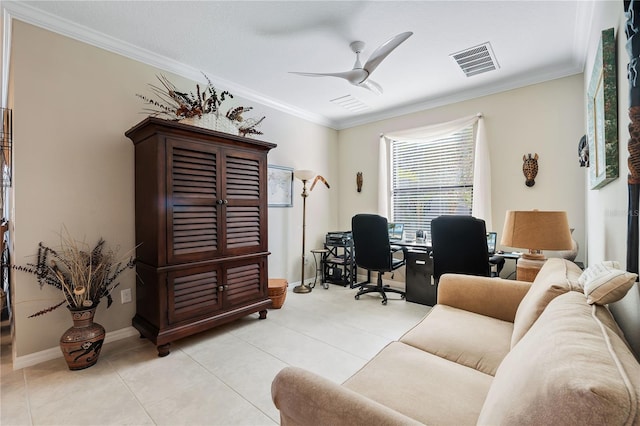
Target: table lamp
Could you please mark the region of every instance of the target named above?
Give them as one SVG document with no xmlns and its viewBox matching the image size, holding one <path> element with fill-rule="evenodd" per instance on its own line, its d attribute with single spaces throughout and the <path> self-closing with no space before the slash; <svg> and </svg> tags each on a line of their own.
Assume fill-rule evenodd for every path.
<svg viewBox="0 0 640 426">
<path fill-rule="evenodd" d="M 301 195 L 303 199 L 303 213 L 302 236 L 302 248 L 301 271 L 301 280 L 299 285 L 293 288 L 294 293 L 308 293 L 312 291 L 312 288 L 304 283 L 305 255 L 305 244 L 306 222 L 306 199 L 309 194 L 306 185 L 308 181 L 314 178 L 315 172 L 308 170 L 294 170 L 294 176 L 303 182 L 303 190 Z"/>
<path fill-rule="evenodd" d="M 569 250 L 572 246 L 572 240 L 568 222 L 567 213 L 563 211 L 547 211 L 534 210 L 530 211 L 507 211 L 501 241 L 502 245 L 510 247 L 528 249 L 528 253 L 523 253 L 516 266 L 516 279 L 524 281 L 533 281 L 538 272 L 546 260 L 542 250 Z"/>
</svg>

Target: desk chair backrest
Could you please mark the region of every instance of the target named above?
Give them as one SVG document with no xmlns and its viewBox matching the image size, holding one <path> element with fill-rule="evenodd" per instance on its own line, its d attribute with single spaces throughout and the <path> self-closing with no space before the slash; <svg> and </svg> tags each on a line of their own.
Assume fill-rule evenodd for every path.
<svg viewBox="0 0 640 426">
<path fill-rule="evenodd" d="M 355 257 L 355 261 L 358 267 L 374 271 L 392 271 L 392 260 L 387 219 L 381 216 L 372 214 L 359 214 L 352 217 L 352 233 L 354 245 Z"/>
<path fill-rule="evenodd" d="M 490 276 L 490 266 L 488 260 L 488 254 L 486 228 L 484 220 L 478 219 L 471 216 L 445 215 L 433 219 L 431 223 L 431 233 L 433 253 L 434 277 L 437 281 L 443 273 L 455 273 L 485 276 Z"/>
</svg>

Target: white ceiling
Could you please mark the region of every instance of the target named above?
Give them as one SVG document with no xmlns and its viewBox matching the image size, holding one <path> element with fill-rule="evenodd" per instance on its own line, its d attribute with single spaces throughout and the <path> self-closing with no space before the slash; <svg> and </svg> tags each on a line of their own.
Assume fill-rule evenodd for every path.
<svg viewBox="0 0 640 426">
<path fill-rule="evenodd" d="M 198 80 L 197 71 L 205 72 L 219 88 L 338 129 L 392 116 L 578 73 L 583 71 L 594 3 L 590 1 L 566 1 L 189 1 L 47 1 L 3 2 L 3 7 L 16 17 L 133 57 L 151 64 Z M 413 35 L 386 58 L 370 77 L 384 87 L 384 94 L 378 95 L 336 78 L 313 78 L 294 75 L 288 71 L 319 72 L 350 71 L 356 58 L 348 46 L 354 40 L 366 41 L 363 61 L 384 41 L 403 31 L 413 31 Z M 491 42 L 500 69 L 467 78 L 449 55 L 484 42 Z M 367 110 L 355 113 L 328 101 L 349 94 L 367 105 Z"/>
</svg>

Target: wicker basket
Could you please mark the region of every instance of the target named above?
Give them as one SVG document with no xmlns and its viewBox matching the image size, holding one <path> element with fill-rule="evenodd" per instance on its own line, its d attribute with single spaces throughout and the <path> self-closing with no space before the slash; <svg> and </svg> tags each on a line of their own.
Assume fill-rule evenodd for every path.
<svg viewBox="0 0 640 426">
<path fill-rule="evenodd" d="M 268 279 L 268 294 L 272 301 L 272 308 L 277 309 L 281 308 L 284 303 L 286 297 L 287 291 L 288 283 L 286 279 Z"/>
</svg>

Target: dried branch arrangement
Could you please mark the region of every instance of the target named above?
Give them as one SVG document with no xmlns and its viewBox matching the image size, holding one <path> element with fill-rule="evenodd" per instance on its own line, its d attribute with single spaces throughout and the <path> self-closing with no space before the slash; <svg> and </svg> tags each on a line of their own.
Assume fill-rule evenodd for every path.
<svg viewBox="0 0 640 426">
<path fill-rule="evenodd" d="M 253 109 L 253 107 L 244 107 L 240 106 L 229 110 L 226 114 L 226 117 L 231 121 L 235 123 L 238 128 L 239 132 L 241 136 L 245 137 L 249 134 L 259 135 L 264 134 L 260 131 L 256 129 L 262 122 L 266 117 L 264 116 L 259 119 L 250 118 L 245 120 L 242 115 L 242 114 Z"/>
<path fill-rule="evenodd" d="M 179 91 L 174 84 L 163 75 L 156 76 L 163 87 L 160 87 L 149 83 L 150 90 L 161 100 L 157 101 L 140 94 L 135 95 L 151 106 L 143 110 L 153 116 L 167 116 L 174 119 L 200 117 L 204 114 L 212 114 L 219 115 L 219 108 L 226 98 L 233 98 L 233 95 L 227 91 L 223 91 L 219 95 L 215 88 L 207 76 L 203 74 L 207 81 L 207 85 L 202 90 L 199 84 L 196 84 L 196 93 L 190 92 L 188 93 Z"/>
<path fill-rule="evenodd" d="M 125 270 L 133 268 L 136 260 L 133 256 L 118 259 L 116 253 L 105 248 L 105 240 L 101 238 L 91 250 L 85 242 L 79 242 L 71 238 L 67 231 L 66 235 L 61 236 L 61 249 L 55 250 L 46 246 L 41 241 L 39 244 L 36 263 L 30 263 L 25 266 L 13 266 L 14 269 L 35 275 L 41 288 L 45 285 L 50 285 L 62 291 L 64 298 L 61 302 L 37 312 L 29 317 L 38 316 L 52 311 L 66 303 L 70 309 L 85 308 L 96 306 L 103 297 L 107 297 L 107 309 L 113 302 L 111 292 L 120 284 L 116 280 Z"/>
<path fill-rule="evenodd" d="M 154 117 L 163 117 L 176 120 L 196 117 L 200 118 L 206 114 L 214 114 L 217 120 L 221 118 L 220 111 L 222 103 L 228 98 L 233 98 L 232 94 L 227 91 L 218 92 L 213 85 L 208 77 L 203 73 L 207 83 L 203 88 L 197 83 L 195 92 L 180 92 L 174 84 L 163 75 L 156 76 L 161 86 L 149 84 L 150 89 L 159 101 L 140 94 L 135 94 L 149 106 L 142 111 Z M 264 116 L 259 119 L 251 118 L 245 119 L 242 114 L 254 108 L 240 106 L 229 109 L 224 116 L 236 126 L 240 135 L 245 136 L 252 134 L 259 135 L 264 133 L 256 129 L 265 118 Z"/>
</svg>

